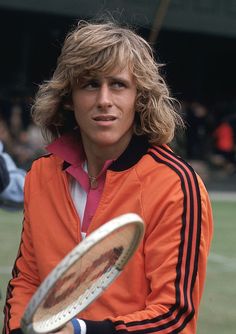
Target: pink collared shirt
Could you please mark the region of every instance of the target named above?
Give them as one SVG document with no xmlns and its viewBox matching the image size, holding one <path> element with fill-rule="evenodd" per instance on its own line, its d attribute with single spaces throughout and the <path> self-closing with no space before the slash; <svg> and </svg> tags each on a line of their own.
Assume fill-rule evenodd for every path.
<svg viewBox="0 0 236 334">
<path fill-rule="evenodd" d="M 99 203 L 104 186 L 107 168 L 114 160 L 107 160 L 96 179 L 97 181 L 96 187 L 91 188 L 87 170 L 87 163 L 86 158 L 81 141 L 76 130 L 73 133 L 67 134 L 60 137 L 46 147 L 47 151 L 58 156 L 68 163 L 69 165 L 65 170 L 77 181 L 77 185 L 73 185 L 73 191 L 71 190 L 72 198 L 82 223 L 82 235 L 85 235 Z"/>
</svg>

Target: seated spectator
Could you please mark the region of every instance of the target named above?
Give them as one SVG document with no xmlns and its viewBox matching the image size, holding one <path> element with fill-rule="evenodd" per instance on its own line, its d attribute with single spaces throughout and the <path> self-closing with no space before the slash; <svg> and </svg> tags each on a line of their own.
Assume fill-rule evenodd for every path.
<svg viewBox="0 0 236 334">
<path fill-rule="evenodd" d="M 189 160 L 205 160 L 207 156 L 207 149 L 208 127 L 208 109 L 204 105 L 196 101 L 194 101 L 185 107 L 185 118 L 187 126 L 186 132 L 187 158 Z"/>
<path fill-rule="evenodd" d="M 213 136 L 215 140 L 215 152 L 218 157 L 218 160 L 224 169 L 229 172 L 234 172 L 235 170 L 235 157 L 234 144 L 235 146 L 234 139 L 234 134 L 232 126 L 225 120 L 224 120 L 217 126 L 213 134 Z"/>
<path fill-rule="evenodd" d="M 2 162 L 1 167 L 1 179 L 0 183 L 1 187 L 0 198 L 0 207 L 6 209 L 14 210 L 15 209 L 21 209 L 23 206 L 23 189 L 24 185 L 25 175 L 26 174 L 24 170 L 17 167 L 10 155 L 3 150 L 3 144 L 0 140 L 0 158 Z"/>
<path fill-rule="evenodd" d="M 5 190 L 8 185 L 10 181 L 9 177 L 9 173 L 5 162 L 5 160 L 0 154 L 0 194 Z"/>
</svg>

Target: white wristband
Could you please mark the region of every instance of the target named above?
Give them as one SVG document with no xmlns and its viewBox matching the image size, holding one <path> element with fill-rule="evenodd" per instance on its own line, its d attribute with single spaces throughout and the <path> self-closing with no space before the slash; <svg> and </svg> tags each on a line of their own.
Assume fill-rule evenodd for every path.
<svg viewBox="0 0 236 334">
<path fill-rule="evenodd" d="M 81 330 L 80 334 L 86 334 L 87 329 L 86 324 L 83 320 L 76 318 L 73 319 L 76 320 L 77 320 L 80 326 L 80 330 Z"/>
</svg>

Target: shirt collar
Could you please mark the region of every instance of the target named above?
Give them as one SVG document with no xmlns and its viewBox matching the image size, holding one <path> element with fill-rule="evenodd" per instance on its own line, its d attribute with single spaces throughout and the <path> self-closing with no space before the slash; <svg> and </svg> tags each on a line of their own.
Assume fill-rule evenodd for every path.
<svg viewBox="0 0 236 334">
<path fill-rule="evenodd" d="M 86 158 L 82 143 L 81 138 L 77 130 L 72 132 L 65 134 L 55 140 L 50 144 L 46 148 L 49 153 L 52 153 L 57 156 L 64 160 L 63 167 L 61 167 L 65 170 L 78 181 L 87 193 L 89 190 L 89 180 L 86 168 Z M 96 178 L 97 178 L 99 189 L 104 182 L 105 178 L 105 174 L 108 168 L 113 162 L 113 160 L 107 160 L 99 174 Z"/>
<path fill-rule="evenodd" d="M 80 166 L 84 163 L 85 159 L 85 155 L 81 141 L 78 131 L 73 131 L 73 132 L 65 134 L 55 140 L 50 144 L 46 147 L 47 151 L 54 154 L 62 159 L 70 165 L 75 165 Z"/>
</svg>

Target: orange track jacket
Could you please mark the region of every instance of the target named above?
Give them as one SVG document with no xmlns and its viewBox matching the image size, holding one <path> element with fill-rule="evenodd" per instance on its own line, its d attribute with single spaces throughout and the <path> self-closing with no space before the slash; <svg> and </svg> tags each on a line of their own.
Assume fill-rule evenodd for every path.
<svg viewBox="0 0 236 334">
<path fill-rule="evenodd" d="M 88 334 L 130 333 L 134 334 L 157 333 L 163 334 L 174 333 L 195 334 L 200 300 L 204 286 L 207 258 L 212 235 L 212 213 L 208 195 L 202 182 L 189 165 L 170 150 L 167 146 L 151 147 L 144 137 L 134 137 L 125 152 L 109 167 L 101 200 L 88 230 L 88 234 L 113 217 L 129 212 L 135 212 L 144 219 L 146 226 L 145 236 L 140 247 L 117 280 L 91 305 L 78 316 L 86 321 Z M 70 194 L 68 183 L 68 175 L 63 161 L 54 155 L 49 155 L 36 160 L 27 174 L 25 188 L 25 205 L 23 229 L 20 247 L 13 271 L 13 277 L 8 286 L 5 313 L 4 333 L 20 333 L 20 319 L 28 302 L 41 282 L 66 254 L 81 241 L 81 224 Z"/>
</svg>

